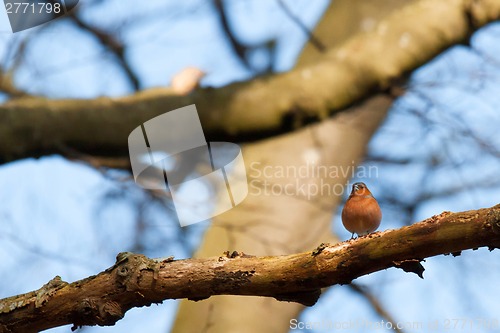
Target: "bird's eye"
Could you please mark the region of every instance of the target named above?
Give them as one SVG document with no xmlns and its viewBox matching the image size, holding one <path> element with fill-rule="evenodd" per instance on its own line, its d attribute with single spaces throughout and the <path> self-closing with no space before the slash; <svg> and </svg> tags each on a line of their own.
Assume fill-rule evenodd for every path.
<svg viewBox="0 0 500 333">
<path fill-rule="evenodd" d="M 353 190 L 358 191 L 358 190 L 366 188 L 366 185 L 365 184 L 360 182 L 361 183 L 355 183 L 353 186 Z"/>
</svg>

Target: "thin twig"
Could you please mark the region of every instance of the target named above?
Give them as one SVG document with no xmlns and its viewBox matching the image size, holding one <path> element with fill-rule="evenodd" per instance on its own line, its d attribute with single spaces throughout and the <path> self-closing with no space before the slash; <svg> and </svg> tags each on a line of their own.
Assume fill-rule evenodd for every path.
<svg viewBox="0 0 500 333">
<path fill-rule="evenodd" d="M 222 29 L 226 35 L 230 45 L 242 64 L 249 70 L 253 72 L 254 71 L 246 57 L 246 53 L 248 48 L 238 41 L 231 28 L 226 11 L 223 4 L 223 0 L 214 0 L 213 2 L 219 18 Z"/>
<path fill-rule="evenodd" d="M 403 329 L 398 328 L 397 321 L 393 318 L 389 312 L 385 310 L 383 306 L 376 297 L 372 294 L 368 288 L 355 283 L 350 283 L 352 284 L 347 285 L 355 292 L 359 294 L 365 298 L 370 304 L 377 314 L 378 314 L 383 318 L 385 318 L 388 322 L 392 323 L 392 327 L 394 331 L 400 333 L 404 333 Z"/>
<path fill-rule="evenodd" d="M 296 16 L 284 2 L 283 0 L 277 0 L 278 3 L 281 8 L 290 19 L 299 26 L 300 29 L 308 36 L 309 40 L 314 47 L 320 52 L 323 53 L 326 51 L 326 47 L 302 21 L 298 16 Z"/>
</svg>

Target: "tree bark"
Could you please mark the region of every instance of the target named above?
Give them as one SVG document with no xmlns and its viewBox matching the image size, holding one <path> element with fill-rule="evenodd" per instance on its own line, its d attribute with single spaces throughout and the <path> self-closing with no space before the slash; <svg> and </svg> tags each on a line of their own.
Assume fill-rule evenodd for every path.
<svg viewBox="0 0 500 333">
<path fill-rule="evenodd" d="M 124 316 L 125 312 L 133 307 L 144 306 L 174 298 L 204 299 L 216 295 L 248 295 L 273 297 L 281 301 L 293 301 L 312 306 L 319 296 L 321 288 L 337 284 L 347 284 L 358 277 L 395 266 L 422 276 L 423 268 L 420 263 L 425 258 L 441 254 L 460 255 L 460 251 L 482 247 L 500 248 L 500 204 L 493 207 L 457 213 L 445 212 L 409 226 L 372 234 L 333 245 L 322 244 L 314 250 L 290 255 L 258 257 L 235 251 L 211 258 L 176 260 L 172 258 L 150 259 L 142 255 L 127 253 L 119 254 L 115 265 L 97 275 L 69 284 L 56 277 L 40 289 L 29 293 L 0 300 L 0 332 L 35 332 L 67 324 L 81 325 L 112 325 Z"/>
</svg>

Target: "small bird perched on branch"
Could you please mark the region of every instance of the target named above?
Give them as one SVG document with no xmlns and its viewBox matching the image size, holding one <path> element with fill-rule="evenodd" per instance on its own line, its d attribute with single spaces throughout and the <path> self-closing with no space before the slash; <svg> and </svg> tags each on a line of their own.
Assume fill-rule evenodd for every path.
<svg viewBox="0 0 500 333">
<path fill-rule="evenodd" d="M 345 228 L 352 233 L 351 239 L 353 238 L 355 233 L 359 236 L 366 235 L 375 231 L 380 225 L 382 214 L 381 210 L 376 200 L 365 184 L 361 182 L 358 182 L 353 184 L 351 193 L 346 202 L 342 211 L 342 221 Z"/>
</svg>

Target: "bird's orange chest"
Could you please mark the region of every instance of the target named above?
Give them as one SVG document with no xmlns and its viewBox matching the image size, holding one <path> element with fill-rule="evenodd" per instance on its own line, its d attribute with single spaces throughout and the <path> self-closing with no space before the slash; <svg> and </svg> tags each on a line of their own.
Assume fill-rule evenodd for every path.
<svg viewBox="0 0 500 333">
<path fill-rule="evenodd" d="M 360 195 L 355 195 L 351 197 L 346 203 L 344 209 L 344 213 L 353 217 L 353 218 L 358 217 L 366 216 L 367 215 L 371 215 L 371 212 L 379 209 L 378 203 L 376 201 L 372 196 Z"/>
</svg>

